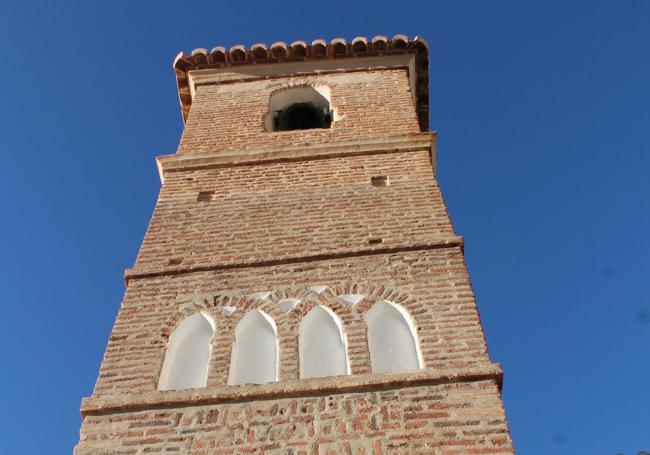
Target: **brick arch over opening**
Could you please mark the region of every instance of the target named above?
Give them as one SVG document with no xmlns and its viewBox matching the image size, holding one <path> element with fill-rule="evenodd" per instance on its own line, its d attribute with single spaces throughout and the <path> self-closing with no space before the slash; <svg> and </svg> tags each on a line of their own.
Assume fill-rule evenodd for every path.
<svg viewBox="0 0 650 455">
<path fill-rule="evenodd" d="M 300 365 L 299 361 L 300 353 L 299 336 L 301 320 L 314 308 L 321 305 L 334 313 L 340 321 L 342 331 L 344 336 L 349 333 L 355 320 L 354 314 L 347 308 L 335 299 L 335 295 L 326 289 L 320 294 L 310 291 L 308 286 L 283 289 L 273 293 L 268 299 L 272 302 L 277 302 L 287 298 L 296 298 L 300 300 L 300 304 L 281 318 L 283 329 L 280 341 L 282 348 L 281 379 L 300 379 Z"/>
<path fill-rule="evenodd" d="M 299 342 L 300 324 L 304 317 L 316 307 L 320 305 L 332 311 L 340 321 L 343 334 L 346 339 L 349 370 L 350 374 L 368 374 L 372 372 L 367 330 L 367 326 L 364 320 L 365 313 L 377 302 L 388 300 L 404 308 L 412 319 L 414 334 L 419 338 L 419 332 L 422 327 L 430 328 L 434 326 L 432 312 L 425 302 L 419 301 L 407 293 L 393 287 L 361 282 L 346 282 L 338 284 L 314 283 L 298 287 L 289 287 L 272 290 L 264 301 L 244 297 L 239 302 L 242 307 L 238 317 L 251 308 L 258 308 L 272 316 L 278 327 L 279 360 L 280 380 L 300 379 L 300 347 Z M 301 301 L 294 308 L 285 313 L 278 303 L 286 299 L 293 299 Z M 352 305 L 341 298 L 343 296 L 363 296 L 360 301 Z M 420 342 L 423 364 L 428 365 L 424 347 Z M 239 300 L 234 297 L 230 302 Z M 427 338 L 430 342 L 436 338 Z M 313 287 L 321 292 L 314 292 Z"/>
<path fill-rule="evenodd" d="M 262 300 L 248 295 L 226 295 L 222 294 L 213 297 L 209 302 L 213 306 L 216 322 L 224 329 L 219 331 L 213 342 L 213 351 L 210 377 L 208 379 L 208 387 L 221 387 L 227 385 L 229 380 L 233 351 L 232 347 L 236 340 L 236 333 L 237 327 L 243 318 L 251 311 L 257 310 L 268 316 L 273 322 L 275 327 L 277 344 L 277 379 L 282 380 L 283 351 L 282 340 L 286 338 L 287 327 L 285 321 L 286 315 L 271 297 Z M 220 310 L 228 307 L 234 309 L 233 313 L 227 314 Z"/>
<path fill-rule="evenodd" d="M 310 84 L 302 82 L 298 84 L 297 83 L 283 84 L 271 92 L 269 96 L 269 107 L 264 119 L 265 129 L 269 131 L 277 130 L 274 126 L 274 118 L 277 112 L 284 110 L 297 103 L 311 103 L 317 108 L 328 112 L 332 110 L 331 101 L 331 91 L 330 87 L 324 84 Z"/>
<path fill-rule="evenodd" d="M 232 385 L 249 384 L 261 384 L 278 381 L 278 356 L 277 329 L 275 322 L 268 314 L 258 309 L 251 309 L 245 313 L 235 328 L 235 340 L 232 346 L 232 350 L 228 384 Z"/>
</svg>

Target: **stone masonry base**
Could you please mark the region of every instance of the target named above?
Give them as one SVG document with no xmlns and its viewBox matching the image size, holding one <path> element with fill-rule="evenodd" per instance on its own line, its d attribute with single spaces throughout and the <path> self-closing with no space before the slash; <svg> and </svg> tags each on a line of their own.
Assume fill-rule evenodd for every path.
<svg viewBox="0 0 650 455">
<path fill-rule="evenodd" d="M 472 381 L 410 386 L 395 386 L 391 388 L 347 393 L 320 394 L 250 401 L 246 400 L 197 406 L 190 404 L 138 411 L 117 411 L 85 416 L 80 440 L 74 455 L 102 455 L 164 453 L 176 453 L 196 455 L 237 454 L 241 453 L 310 455 L 323 454 L 514 454 L 500 396 L 499 386 L 494 379 Z"/>
</svg>

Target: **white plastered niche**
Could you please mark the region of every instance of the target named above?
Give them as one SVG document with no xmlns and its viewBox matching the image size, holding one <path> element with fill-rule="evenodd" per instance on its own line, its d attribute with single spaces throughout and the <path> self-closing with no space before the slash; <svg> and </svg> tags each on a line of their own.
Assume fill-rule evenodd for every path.
<svg viewBox="0 0 650 455">
<path fill-rule="evenodd" d="M 278 371 L 278 357 L 277 328 L 275 323 L 269 315 L 259 310 L 250 310 L 239 322 L 235 330 L 235 340 L 232 347 L 230 368 L 228 381 L 228 385 L 251 384 L 260 384 L 277 381 Z"/>
<path fill-rule="evenodd" d="M 211 350 L 211 341 L 215 331 L 215 324 L 210 316 L 201 312 L 197 312 L 182 320 L 174 330 L 169 340 L 158 384 L 158 390 L 180 390 L 194 388 L 201 388 L 206 386 L 208 368 Z"/>
<path fill-rule="evenodd" d="M 366 313 L 364 318 L 368 329 L 368 341 L 370 352 L 372 371 L 378 373 L 408 371 L 420 369 L 424 366 L 414 325 L 412 319 L 406 310 L 399 305 L 387 300 L 380 300 Z"/>
<path fill-rule="evenodd" d="M 349 366 L 347 354 L 347 341 L 339 319 L 332 310 L 321 305 L 317 305 L 301 321 L 299 329 L 299 344 L 300 378 L 309 378 L 345 375 L 349 374 Z"/>
</svg>

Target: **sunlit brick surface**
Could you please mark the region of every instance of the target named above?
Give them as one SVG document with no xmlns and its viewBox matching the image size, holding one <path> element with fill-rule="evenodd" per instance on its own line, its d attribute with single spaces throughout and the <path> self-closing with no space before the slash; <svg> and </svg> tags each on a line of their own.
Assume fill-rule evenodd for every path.
<svg viewBox="0 0 650 455">
<path fill-rule="evenodd" d="M 170 173 L 161 192 L 152 220 L 136 263 L 136 269 L 157 270 L 168 267 L 170 258 L 182 260 L 183 267 L 203 265 L 275 260 L 284 258 L 373 249 L 369 238 L 382 238 L 382 247 L 398 247 L 455 238 L 437 183 L 434 178 L 428 152 L 422 151 L 336 158 L 187 171 Z M 391 184 L 383 188 L 371 185 L 371 176 L 389 175 Z M 197 201 L 199 192 L 214 191 L 211 201 Z"/>
<path fill-rule="evenodd" d="M 127 287 L 91 397 L 82 399 L 83 424 L 75 455 L 174 453 L 201 455 L 250 453 L 271 454 L 512 454 L 513 449 L 500 396 L 501 368 L 490 360 L 463 255 L 463 240 L 453 230 L 435 174 L 435 134 L 420 130 L 428 117 L 427 56 L 424 42 L 397 38 L 345 46 L 347 59 L 371 50 L 381 64 L 375 67 L 331 70 L 315 71 L 313 65 L 298 74 L 281 74 L 282 58 L 270 51 L 197 52 L 177 58 L 175 67 L 186 125 L 177 154 L 158 158 L 163 186 L 135 265 L 126 273 Z M 170 335 L 181 320 L 199 311 L 214 322 L 206 388 L 158 392 L 157 386 Z M 387 299 L 407 312 L 420 352 L 424 368 L 407 372 L 373 373 L 364 316 L 374 304 Z M 237 322 L 251 309 L 262 310 L 277 326 L 278 381 L 260 385 L 227 385 Z M 336 313 L 346 340 L 350 375 L 300 380 L 299 327 L 303 317 L 319 304 Z M 331 128 L 275 132 L 267 130 L 270 96 L 279 89 L 304 85 L 327 85 L 334 117 Z M 269 57 L 276 65 L 268 77 L 229 69 L 229 65 L 246 65 Z M 201 71 L 210 66 L 216 73 L 203 72 L 200 85 L 189 87 L 193 68 Z M 342 48 L 329 46 L 319 58 L 334 58 Z M 382 57 L 389 53 L 417 56 L 410 61 Z M 293 299 L 291 307 L 279 305 L 284 299 Z"/>
<path fill-rule="evenodd" d="M 199 406 L 86 417 L 76 455 L 130 454 L 147 453 L 220 454 L 256 453 L 273 454 L 415 454 L 512 454 L 513 450 L 497 387 L 492 381 L 401 388 L 392 390 L 258 401 L 221 405 Z"/>
<path fill-rule="evenodd" d="M 236 84 L 203 86 L 198 88 L 177 153 L 223 152 L 234 150 L 238 151 L 270 145 L 288 145 L 304 143 L 331 143 L 342 140 L 415 133 L 420 131 L 408 83 L 408 75 L 406 69 L 346 73 L 313 77 L 287 77 L 264 81 L 244 82 Z M 270 132 L 265 130 L 263 119 L 269 108 L 269 99 L 273 91 L 290 86 L 296 86 L 306 84 L 324 85 L 331 88 L 331 104 L 340 119 L 333 123 L 331 129 L 315 129 L 302 131 Z"/>
<path fill-rule="evenodd" d="M 395 254 L 382 254 L 343 259 L 261 267 L 251 267 L 131 280 L 109 342 L 95 392 L 101 394 L 154 391 L 162 364 L 167 339 L 177 322 L 198 307 L 210 314 L 216 322 L 217 334 L 214 340 L 208 384 L 215 387 L 225 386 L 235 325 L 248 309 L 259 308 L 273 317 L 278 327 L 280 349 L 280 378 L 298 378 L 298 325 L 301 319 L 314 305 L 321 304 L 331 308 L 341 319 L 348 337 L 351 368 L 353 375 L 370 373 L 369 354 L 363 314 L 377 301 L 385 298 L 400 304 L 409 311 L 417 328 L 425 365 L 432 368 L 464 365 L 468 363 L 488 362 L 485 342 L 460 247 Z M 366 298 L 352 308 L 336 299 L 337 295 L 363 293 Z M 285 315 L 277 301 L 287 297 L 299 298 L 302 302 L 296 309 Z M 265 302 L 246 296 L 262 290 L 273 291 Z M 329 288 L 320 294 L 309 292 L 306 287 L 325 284 Z M 225 305 L 234 305 L 238 311 L 226 317 L 219 309 Z"/>
</svg>

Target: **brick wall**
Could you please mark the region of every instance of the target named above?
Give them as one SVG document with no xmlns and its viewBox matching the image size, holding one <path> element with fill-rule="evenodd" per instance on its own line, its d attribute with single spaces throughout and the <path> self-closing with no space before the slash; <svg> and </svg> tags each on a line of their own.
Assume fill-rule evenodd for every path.
<svg viewBox="0 0 650 455">
<path fill-rule="evenodd" d="M 220 387 L 226 384 L 235 324 L 249 308 L 260 308 L 274 319 L 278 327 L 280 351 L 280 379 L 298 378 L 297 328 L 303 315 L 317 303 L 329 307 L 340 317 L 348 336 L 350 362 L 353 375 L 370 372 L 369 357 L 363 315 L 371 305 L 383 298 L 394 301 L 408 310 L 416 325 L 425 366 L 431 368 L 457 366 L 488 361 L 484 338 L 460 247 L 454 247 L 392 254 L 383 254 L 270 266 L 226 269 L 152 278 L 131 279 L 120 311 L 111 335 L 95 390 L 96 395 L 153 391 L 156 386 L 168 338 L 176 323 L 198 309 L 204 309 L 214 318 L 217 326 L 208 378 L 208 387 Z M 337 300 L 336 296 L 352 293 L 368 295 L 363 301 L 351 308 Z M 285 297 L 301 298 L 302 303 L 287 315 L 276 303 Z M 273 292 L 265 302 L 246 296 L 261 291 Z M 327 285 L 328 289 L 319 295 L 308 291 L 307 286 Z M 226 317 L 219 309 L 225 305 L 238 307 L 236 313 Z"/>
<path fill-rule="evenodd" d="M 232 454 L 253 453 L 293 455 L 340 454 L 370 455 L 389 454 L 432 454 L 449 455 L 472 454 L 514 454 L 498 388 L 493 381 L 474 381 L 336 394 L 219 404 L 171 408 L 86 417 L 75 455 L 134 454 L 139 453 Z"/>
<path fill-rule="evenodd" d="M 276 145 L 287 145 L 303 143 L 331 143 L 341 140 L 414 133 L 420 130 L 408 81 L 408 75 L 405 69 L 370 71 L 302 77 L 281 77 L 260 81 L 241 82 L 232 84 L 198 86 L 178 150 L 179 154 L 241 150 Z M 285 87 L 306 84 L 318 84 L 328 86 L 331 91 L 331 104 L 340 120 L 335 121 L 330 129 L 316 129 L 299 131 L 269 132 L 264 129 L 264 117 L 268 112 L 271 93 Z"/>
<path fill-rule="evenodd" d="M 162 189 L 152 220 L 136 262 L 136 269 L 156 270 L 168 268 L 170 259 L 187 267 L 236 263 L 391 247 L 406 246 L 455 238 L 432 168 L 428 151 L 418 151 L 275 163 L 259 163 L 254 165 L 170 172 Z M 387 175 L 390 186 L 376 187 L 371 184 L 371 176 Z M 199 192 L 214 192 L 209 201 L 197 201 Z M 368 244 L 372 240 L 381 239 L 381 244 Z"/>
</svg>

